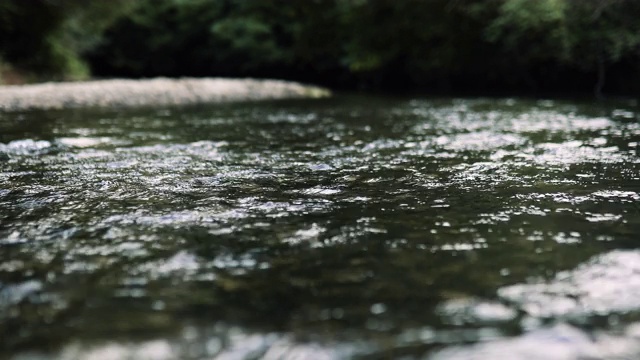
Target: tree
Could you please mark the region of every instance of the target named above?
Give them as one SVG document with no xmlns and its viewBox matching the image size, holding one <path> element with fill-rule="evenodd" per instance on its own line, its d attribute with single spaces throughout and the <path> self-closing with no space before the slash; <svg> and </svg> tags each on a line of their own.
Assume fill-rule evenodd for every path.
<svg viewBox="0 0 640 360">
<path fill-rule="evenodd" d="M 640 2 L 631 0 L 566 0 L 570 5 L 573 15 L 569 18 L 570 36 L 570 62 L 586 70 L 594 70 L 598 76 L 594 86 L 594 93 L 596 97 L 601 98 L 605 82 L 607 66 L 620 60 L 630 54 L 638 56 L 640 41 L 640 24 L 638 20 L 640 13 Z"/>
<path fill-rule="evenodd" d="M 605 80 L 606 67 L 632 53 L 636 55 L 640 41 L 640 23 L 636 20 L 640 14 L 640 3 L 632 0 L 541 0 L 537 1 L 519 0 L 503 0 L 499 6 L 499 13 L 489 23 L 485 32 L 488 41 L 500 44 L 505 50 L 506 55 L 516 63 L 525 73 L 537 64 L 550 61 L 558 66 L 576 67 L 584 71 L 595 73 L 597 77 L 594 87 L 594 94 L 601 98 Z M 529 76 L 528 82 L 533 81 Z"/>
<path fill-rule="evenodd" d="M 125 0 L 99 0 L 93 1 L 71 0 L 33 0 L 29 1 L 13 0 L 4 0 L 0 5 L 0 56 L 12 63 L 17 64 L 41 77 L 62 78 L 80 78 L 88 75 L 88 69 L 82 57 L 82 53 L 98 43 L 102 31 L 116 18 L 133 7 L 133 3 Z"/>
</svg>

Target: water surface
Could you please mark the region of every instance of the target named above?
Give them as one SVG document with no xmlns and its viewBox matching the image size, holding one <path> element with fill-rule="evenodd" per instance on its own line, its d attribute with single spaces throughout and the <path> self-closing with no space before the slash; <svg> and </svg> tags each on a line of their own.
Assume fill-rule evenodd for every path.
<svg viewBox="0 0 640 360">
<path fill-rule="evenodd" d="M 640 255 L 637 249 L 640 230 L 640 125 L 637 104 L 631 101 L 591 102 L 511 99 L 437 99 L 340 96 L 333 99 L 136 110 L 79 110 L 0 114 L 0 354 L 19 359 L 38 356 L 44 359 L 157 359 L 360 358 L 495 359 L 498 353 L 513 359 L 537 359 L 543 347 L 545 359 L 640 357 Z"/>
</svg>

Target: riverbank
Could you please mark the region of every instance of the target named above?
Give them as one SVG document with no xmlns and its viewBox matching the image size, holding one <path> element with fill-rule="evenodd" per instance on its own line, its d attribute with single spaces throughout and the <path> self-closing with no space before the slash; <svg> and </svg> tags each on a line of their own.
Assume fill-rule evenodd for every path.
<svg viewBox="0 0 640 360">
<path fill-rule="evenodd" d="M 330 91 L 323 88 L 291 82 L 277 80 L 194 78 L 170 79 L 166 77 L 140 80 L 128 80 L 122 79 L 89 81 L 83 82 L 51 83 L 11 86 L 0 86 L 0 111 L 11 111 L 37 109 L 54 109 L 88 107 L 126 107 L 194 104 L 293 98 L 314 98 L 330 96 Z"/>
</svg>

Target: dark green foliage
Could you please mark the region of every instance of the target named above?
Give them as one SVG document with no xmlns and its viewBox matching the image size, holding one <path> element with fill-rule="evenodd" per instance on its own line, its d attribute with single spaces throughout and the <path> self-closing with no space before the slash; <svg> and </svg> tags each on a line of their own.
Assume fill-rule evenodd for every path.
<svg viewBox="0 0 640 360">
<path fill-rule="evenodd" d="M 37 72 L 43 72 L 51 70 L 62 70 L 65 54 L 63 50 L 59 47 L 54 35 L 63 20 L 63 15 L 59 7 L 44 1 L 30 1 L 27 6 L 24 1 L 14 0 L 7 0 L 0 3 L 0 44 L 2 44 L 2 56 L 10 61 Z"/>
<path fill-rule="evenodd" d="M 579 91 L 602 90 L 632 92 L 640 91 L 640 21 L 640 2 L 629 0 L 325 0 L 302 1 L 218 0 L 58 1 L 36 0 L 28 2 L 9 0 L 0 5 L 0 56 L 39 72 L 67 74 L 83 67 L 83 59 L 88 59 L 95 74 L 103 76 L 249 76 L 287 78 L 336 86 L 382 89 L 420 89 L 432 91 Z"/>
<path fill-rule="evenodd" d="M 328 13 L 326 6 L 320 3 L 304 2 L 270 1 L 159 0 L 152 2 L 145 2 L 134 12 L 124 18 L 106 33 L 107 42 L 92 53 L 91 58 L 97 71 L 127 76 L 186 76 L 250 76 L 288 77 L 316 71 L 325 75 L 327 69 L 334 71 L 340 68 L 336 60 L 340 55 L 340 46 L 335 36 L 324 37 L 335 30 L 336 18 Z M 317 28 L 323 28 L 327 32 L 316 34 Z"/>
<path fill-rule="evenodd" d="M 40 78 L 81 78 L 88 75 L 88 69 L 82 57 L 83 53 L 99 43 L 101 32 L 122 13 L 131 8 L 133 3 L 123 0 L 98 0 L 94 1 L 72 0 L 3 0 L 0 4 L 0 56 L 16 66 L 33 73 Z"/>
<path fill-rule="evenodd" d="M 596 74 L 595 92 L 599 95 L 604 85 L 606 67 L 616 63 L 625 57 L 633 57 L 637 59 L 640 54 L 640 24 L 637 20 L 640 13 L 640 2 L 628 0 L 542 0 L 538 1 L 516 0 L 505 0 L 500 3 L 499 14 L 487 27 L 486 34 L 489 41 L 500 43 L 510 58 L 515 59 L 517 66 L 529 71 L 541 64 L 552 64 L 556 67 L 565 67 Z"/>
</svg>

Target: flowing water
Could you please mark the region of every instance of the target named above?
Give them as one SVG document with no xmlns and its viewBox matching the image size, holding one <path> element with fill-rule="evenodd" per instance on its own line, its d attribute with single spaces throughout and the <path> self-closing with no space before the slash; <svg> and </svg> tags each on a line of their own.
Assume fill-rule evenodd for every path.
<svg viewBox="0 0 640 360">
<path fill-rule="evenodd" d="M 381 358 L 468 359 L 613 359 L 640 358 L 640 112 L 635 101 L 593 102 L 508 99 L 440 99 L 339 96 L 324 100 L 304 100 L 161 109 L 48 111 L 0 114 L 0 355 L 14 359 L 377 359 Z"/>
</svg>

